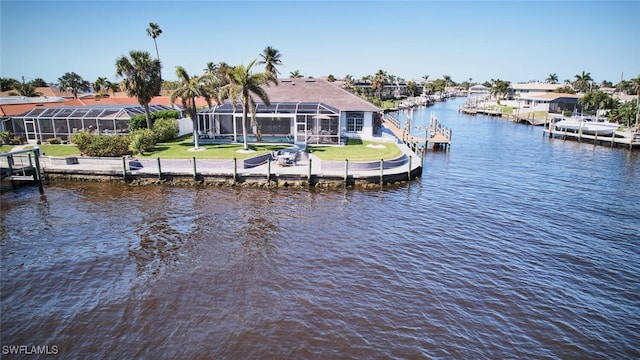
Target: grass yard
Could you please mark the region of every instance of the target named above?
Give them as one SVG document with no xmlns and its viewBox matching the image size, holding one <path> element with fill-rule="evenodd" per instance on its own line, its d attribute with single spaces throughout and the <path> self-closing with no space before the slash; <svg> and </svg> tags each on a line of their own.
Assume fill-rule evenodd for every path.
<svg viewBox="0 0 640 360">
<path fill-rule="evenodd" d="M 195 151 L 188 151 L 194 148 L 191 135 L 172 142 L 164 143 L 158 143 L 152 152 L 148 152 L 143 155 L 136 155 L 136 157 L 143 158 L 180 159 L 190 159 L 194 157 L 198 159 L 233 159 L 234 157 L 240 160 L 259 155 L 279 150 L 289 145 L 248 145 L 254 152 L 247 153 L 237 151 L 243 149 L 243 144 L 202 144 L 198 146 L 205 150 Z"/>
<path fill-rule="evenodd" d="M 204 150 L 196 151 L 188 151 L 194 148 L 191 136 L 187 136 L 172 142 L 164 143 L 158 143 L 152 152 L 148 152 L 143 155 L 135 155 L 139 158 L 184 159 L 190 159 L 194 157 L 198 159 L 231 159 L 236 158 L 240 160 L 275 151 L 291 146 L 291 144 L 263 145 L 249 144 L 250 149 L 254 152 L 237 152 L 243 148 L 243 144 L 203 144 L 199 146 Z M 369 141 L 350 139 L 345 146 L 310 146 L 306 149 L 319 158 L 325 160 L 342 161 L 346 159 L 353 161 L 374 161 L 382 159 L 388 160 L 401 156 L 402 152 L 395 143 L 381 143 Z M 74 145 L 55 144 L 55 145 L 44 144 L 39 147 L 45 156 L 63 157 L 68 156 L 80 156 L 81 154 L 78 148 Z M 9 152 L 14 147 L 10 145 L 2 145 L 1 152 Z"/>
<path fill-rule="evenodd" d="M 342 161 L 346 159 L 353 161 L 373 161 L 383 159 L 388 160 L 396 158 L 402 155 L 400 148 L 394 143 L 381 143 L 369 141 L 350 139 L 345 146 L 309 146 L 308 151 L 312 153 L 320 159 L 325 160 Z"/>
<path fill-rule="evenodd" d="M 40 145 L 41 152 L 46 156 L 64 157 L 65 156 L 80 156 L 81 154 L 79 150 L 76 145 L 58 144 L 53 145 L 47 144 L 43 144 L 45 145 Z"/>
</svg>

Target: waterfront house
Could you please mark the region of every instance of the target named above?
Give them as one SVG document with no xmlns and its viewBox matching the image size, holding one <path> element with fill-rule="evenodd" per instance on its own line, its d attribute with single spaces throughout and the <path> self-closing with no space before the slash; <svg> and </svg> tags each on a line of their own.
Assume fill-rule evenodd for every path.
<svg viewBox="0 0 640 360">
<path fill-rule="evenodd" d="M 559 88 L 567 86 L 564 84 L 554 84 L 535 82 L 528 83 L 514 83 L 510 84 L 508 98 L 513 99 L 521 98 L 525 97 L 529 97 L 553 93 Z"/>
<path fill-rule="evenodd" d="M 247 126 L 247 137 L 249 141 L 282 142 L 301 144 L 341 144 L 348 138 L 372 139 L 381 125 L 380 109 L 362 98 L 347 91 L 332 83 L 322 79 L 304 78 L 279 79 L 279 85 L 270 85 L 265 88 L 270 101 L 269 107 L 261 102 L 256 102 L 254 126 Z M 212 141 L 241 141 L 242 131 L 242 107 L 239 103 L 235 108 L 229 101 L 198 111 L 198 130 L 201 136 Z"/>
</svg>

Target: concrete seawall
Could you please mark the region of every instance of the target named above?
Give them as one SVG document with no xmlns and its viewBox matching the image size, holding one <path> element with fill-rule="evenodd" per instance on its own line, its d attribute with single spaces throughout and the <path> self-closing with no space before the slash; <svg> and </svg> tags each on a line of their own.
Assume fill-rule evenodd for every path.
<svg viewBox="0 0 640 360">
<path fill-rule="evenodd" d="M 132 157 L 116 158 L 101 158 L 77 156 L 63 157 L 40 157 L 44 181 L 68 180 L 72 181 L 123 181 L 133 185 L 156 184 L 200 185 L 219 186 L 300 187 L 376 187 L 382 185 L 407 182 L 422 176 L 422 160 L 404 145 L 400 144 L 403 154 L 397 158 L 384 161 L 357 162 L 353 161 L 323 161 L 312 155 L 306 159 L 289 166 L 280 166 L 267 156 L 263 155 L 244 160 L 182 159 L 140 159 Z"/>
</svg>

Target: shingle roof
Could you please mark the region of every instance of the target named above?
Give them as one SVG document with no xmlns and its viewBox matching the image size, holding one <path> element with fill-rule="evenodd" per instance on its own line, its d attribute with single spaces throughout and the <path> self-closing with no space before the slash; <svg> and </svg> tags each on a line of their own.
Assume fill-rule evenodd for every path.
<svg viewBox="0 0 640 360">
<path fill-rule="evenodd" d="M 279 85 L 268 85 L 265 89 L 271 103 L 286 102 L 320 102 L 343 111 L 371 111 L 376 112 L 381 110 L 369 102 L 323 79 L 295 78 L 279 79 Z"/>
</svg>

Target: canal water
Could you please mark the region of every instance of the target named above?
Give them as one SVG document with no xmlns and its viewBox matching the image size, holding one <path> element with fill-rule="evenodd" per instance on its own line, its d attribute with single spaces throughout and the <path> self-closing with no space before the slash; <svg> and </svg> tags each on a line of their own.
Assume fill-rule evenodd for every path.
<svg viewBox="0 0 640 360">
<path fill-rule="evenodd" d="M 465 99 L 455 99 L 413 112 L 414 127 L 426 126 L 431 112 L 454 133 L 450 151 L 431 151 L 425 156 L 423 178 L 410 184 L 370 190 L 271 189 L 216 187 L 129 186 L 118 183 L 57 183 L 46 185 L 44 197 L 33 187 L 2 194 L 0 220 L 1 341 L 3 358 L 15 358 L 12 346 L 37 346 L 66 358 L 191 358 L 236 359 L 437 358 L 636 359 L 640 357 L 640 157 L 637 151 L 543 137 L 542 128 L 516 124 L 504 119 L 458 114 L 457 109 Z"/>
</svg>

